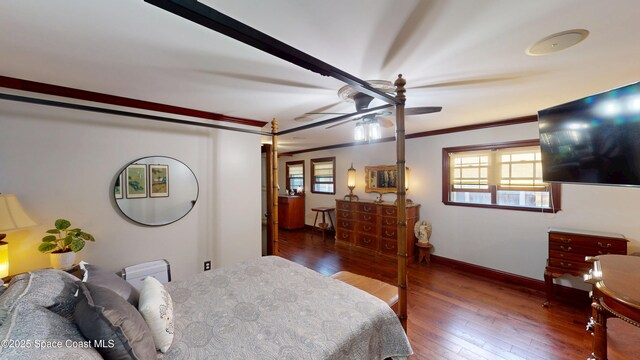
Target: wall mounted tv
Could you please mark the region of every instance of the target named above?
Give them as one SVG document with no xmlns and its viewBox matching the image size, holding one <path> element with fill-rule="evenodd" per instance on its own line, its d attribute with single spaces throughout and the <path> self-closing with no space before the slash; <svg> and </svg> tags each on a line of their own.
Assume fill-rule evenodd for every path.
<svg viewBox="0 0 640 360">
<path fill-rule="evenodd" d="M 627 186 L 640 186 L 640 82 L 629 85 L 542 110 L 538 111 L 538 120 L 542 161 L 543 180 L 547 182 L 576 183 Z"/>
</svg>

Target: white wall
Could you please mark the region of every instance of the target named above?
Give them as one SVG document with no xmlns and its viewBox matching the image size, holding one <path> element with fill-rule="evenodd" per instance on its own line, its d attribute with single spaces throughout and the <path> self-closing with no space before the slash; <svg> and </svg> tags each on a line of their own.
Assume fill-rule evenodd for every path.
<svg viewBox="0 0 640 360">
<path fill-rule="evenodd" d="M 629 252 L 640 251 L 640 228 L 637 220 L 640 213 L 640 188 L 629 188 L 583 185 L 562 185 L 562 211 L 555 214 L 452 206 L 445 206 L 442 202 L 442 147 L 482 144 L 538 138 L 537 123 L 522 124 L 412 139 L 406 141 L 406 155 L 407 165 L 410 169 L 410 188 L 407 196 L 421 205 L 420 216 L 433 224 L 432 244 L 436 255 L 536 279 L 542 279 L 547 257 L 547 227 L 558 227 L 619 233 L 630 239 Z M 352 161 L 357 171 L 358 184 L 354 192 L 362 199 L 375 199 L 375 194 L 364 194 L 364 167 L 376 165 L 394 165 L 396 160 L 395 142 L 376 144 L 306 153 L 280 158 L 281 188 L 284 188 L 284 165 L 286 161 L 305 159 L 306 182 L 306 224 L 313 224 L 312 206 L 335 206 L 334 198 L 341 198 L 349 192 L 346 183 L 346 172 Z M 337 177 L 337 192 L 335 196 L 311 194 L 309 190 L 309 159 L 336 155 Z M 560 283 L 586 288 L 578 279 L 560 279 Z M 384 194 L 383 200 L 393 203 L 395 194 Z"/>
<path fill-rule="evenodd" d="M 170 260 L 174 279 L 182 279 L 202 270 L 204 260 L 211 260 L 216 267 L 261 255 L 260 139 L 258 135 L 173 124 L 163 124 L 152 121 L 2 101 L 0 106 L 0 192 L 16 194 L 25 208 L 39 226 L 9 233 L 7 239 L 10 244 L 10 270 L 12 274 L 49 266 L 48 256 L 38 252 L 37 247 L 45 231 L 53 226 L 55 219 L 64 218 L 94 235 L 98 241 L 87 245 L 77 258 L 116 270 L 128 265 L 163 258 Z M 112 185 L 117 172 L 130 161 L 150 155 L 170 156 L 184 162 L 197 176 L 200 191 L 198 201 L 190 213 L 175 223 L 158 227 L 145 227 L 126 220 L 112 202 Z"/>
</svg>

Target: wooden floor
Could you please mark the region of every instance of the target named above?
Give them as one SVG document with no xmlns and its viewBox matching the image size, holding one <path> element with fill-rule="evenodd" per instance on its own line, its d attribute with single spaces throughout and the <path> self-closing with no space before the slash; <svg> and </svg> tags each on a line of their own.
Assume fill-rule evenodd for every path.
<svg viewBox="0 0 640 360">
<path fill-rule="evenodd" d="M 588 307 L 574 307 L 554 303 L 550 309 L 541 306 L 545 298 L 543 293 L 483 278 L 435 263 L 409 265 L 408 276 L 408 335 L 415 354 L 411 359 L 489 359 L 586 359 L 590 353 L 591 337 L 584 329 L 590 312 Z M 306 266 L 326 275 L 345 270 L 378 279 L 396 285 L 396 260 L 336 244 L 330 235 L 323 241 L 320 232 L 298 231 L 281 231 L 279 247 L 281 256 Z"/>
</svg>

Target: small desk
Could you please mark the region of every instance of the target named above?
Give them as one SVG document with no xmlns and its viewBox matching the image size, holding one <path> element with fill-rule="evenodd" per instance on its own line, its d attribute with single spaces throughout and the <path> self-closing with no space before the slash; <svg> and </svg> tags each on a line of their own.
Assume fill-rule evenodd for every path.
<svg viewBox="0 0 640 360">
<path fill-rule="evenodd" d="M 315 216 L 313 228 L 322 231 L 323 235 L 323 241 L 324 237 L 325 230 L 329 229 L 328 224 L 326 220 L 325 214 L 328 214 L 329 220 L 331 224 L 330 230 L 335 231 L 335 228 L 331 216 L 331 212 L 335 211 L 335 208 L 327 207 L 317 207 L 310 209 L 315 212 L 316 212 L 316 216 Z M 316 227 L 318 216 L 321 212 L 322 216 L 322 222 Z"/>
<path fill-rule="evenodd" d="M 614 317 L 624 320 L 626 323 L 640 327 L 640 289 L 637 285 L 640 281 L 640 257 L 619 255 L 602 255 L 595 258 L 592 271 L 584 277 L 585 281 L 592 284 L 592 317 L 587 327 L 593 330 L 593 344 L 592 353 L 588 360 L 607 360 L 607 319 Z M 637 359 L 640 354 L 640 343 L 636 340 L 631 345 L 633 350 L 626 350 L 625 356 L 632 356 L 628 359 Z M 640 329 L 632 329 L 635 336 L 640 335 Z M 619 339 L 612 338 L 612 343 Z"/>
</svg>

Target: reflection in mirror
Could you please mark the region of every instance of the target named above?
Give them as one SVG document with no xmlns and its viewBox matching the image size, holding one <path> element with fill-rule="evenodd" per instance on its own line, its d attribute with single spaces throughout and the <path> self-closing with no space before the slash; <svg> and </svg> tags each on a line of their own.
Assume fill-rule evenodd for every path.
<svg viewBox="0 0 640 360">
<path fill-rule="evenodd" d="M 197 200 L 199 191 L 197 179 L 192 171 L 184 163 L 172 158 L 161 156 L 154 156 L 138 159 L 130 163 L 116 176 L 113 193 L 117 206 L 124 215 L 133 221 L 144 225 L 155 226 L 167 225 L 180 219 L 190 212 Z"/>
</svg>

